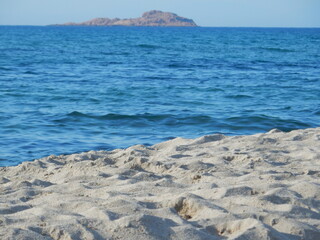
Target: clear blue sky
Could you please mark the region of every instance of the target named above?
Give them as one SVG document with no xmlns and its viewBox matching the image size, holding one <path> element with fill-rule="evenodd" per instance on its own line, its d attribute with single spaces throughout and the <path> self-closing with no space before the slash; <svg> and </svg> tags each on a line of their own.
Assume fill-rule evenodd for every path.
<svg viewBox="0 0 320 240">
<path fill-rule="evenodd" d="M 173 12 L 185 17 L 192 18 L 198 25 L 205 26 L 225 26 L 254 27 L 320 27 L 320 0 L 0 0 L 0 25 L 43 25 L 68 22 L 72 21 L 77 22 L 85 21 L 97 17 L 105 17 L 113 18 L 115 17 L 126 18 L 139 17 L 143 12 L 155 9 Z"/>
</svg>

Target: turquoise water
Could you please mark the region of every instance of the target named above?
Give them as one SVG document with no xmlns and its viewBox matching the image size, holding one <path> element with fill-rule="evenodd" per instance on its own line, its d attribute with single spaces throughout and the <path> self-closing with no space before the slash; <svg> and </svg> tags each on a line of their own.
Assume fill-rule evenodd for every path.
<svg viewBox="0 0 320 240">
<path fill-rule="evenodd" d="M 150 27 L 146 28 L 124 27 L 11 27 L 1 26 L 0 34 L 0 166 L 7 166 L 53 154 L 65 154 L 90 150 L 110 149 L 126 147 L 135 144 L 153 144 L 179 136 L 193 138 L 206 134 L 221 133 L 229 135 L 252 134 L 266 131 L 276 128 L 286 131 L 303 128 L 316 127 L 320 125 L 320 29 L 270 29 L 248 28 L 164 28 Z"/>
</svg>

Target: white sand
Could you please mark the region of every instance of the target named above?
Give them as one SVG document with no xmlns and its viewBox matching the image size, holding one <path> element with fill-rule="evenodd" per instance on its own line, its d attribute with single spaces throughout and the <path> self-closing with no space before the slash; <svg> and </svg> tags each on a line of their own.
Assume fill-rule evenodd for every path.
<svg viewBox="0 0 320 240">
<path fill-rule="evenodd" d="M 139 145 L 123 150 L 90 152 L 65 156 L 52 156 L 31 162 L 26 162 L 14 167 L 0 168 L 0 239 L 187 239 L 305 239 L 316 240 L 320 238 L 320 128 L 316 128 L 285 133 L 274 130 L 262 135 L 228 137 L 220 135 L 205 136 L 194 140 L 179 138 L 149 147 Z"/>
</svg>

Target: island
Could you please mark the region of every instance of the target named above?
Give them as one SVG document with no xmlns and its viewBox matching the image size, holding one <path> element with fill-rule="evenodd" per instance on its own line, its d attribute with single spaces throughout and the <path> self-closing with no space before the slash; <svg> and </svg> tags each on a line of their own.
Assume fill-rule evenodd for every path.
<svg viewBox="0 0 320 240">
<path fill-rule="evenodd" d="M 154 10 L 143 13 L 142 17 L 127 19 L 122 19 L 116 18 L 112 19 L 108 18 L 95 18 L 91 20 L 79 23 L 72 22 L 61 24 L 54 24 L 54 26 L 150 26 L 173 27 L 197 27 L 197 24 L 191 19 L 179 16 L 176 14 L 168 12 L 164 12 L 156 10 Z"/>
</svg>

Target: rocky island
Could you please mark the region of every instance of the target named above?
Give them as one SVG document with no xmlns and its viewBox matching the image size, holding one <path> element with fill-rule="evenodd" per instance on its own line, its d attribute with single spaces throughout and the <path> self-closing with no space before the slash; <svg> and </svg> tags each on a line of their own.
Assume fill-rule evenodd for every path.
<svg viewBox="0 0 320 240">
<path fill-rule="evenodd" d="M 116 18 L 112 19 L 108 18 L 96 18 L 85 22 L 77 23 L 72 22 L 61 24 L 55 24 L 55 26 L 164 26 L 187 27 L 197 27 L 196 23 L 191 19 L 181 17 L 176 14 L 168 12 L 165 12 L 154 10 L 143 13 L 142 17 L 127 19 L 122 19 Z"/>
</svg>

